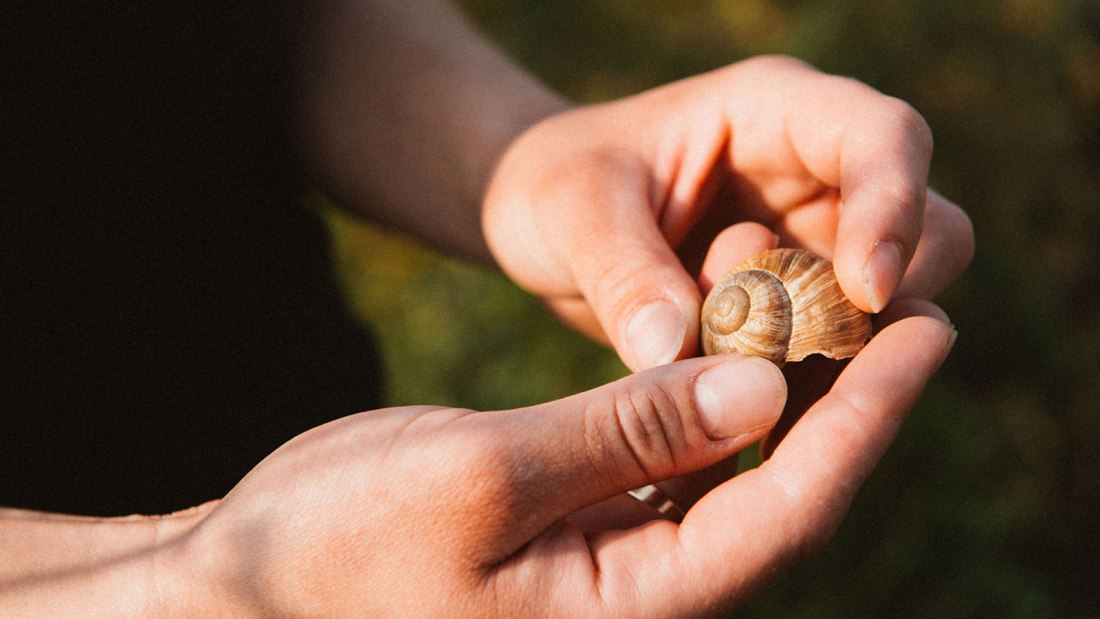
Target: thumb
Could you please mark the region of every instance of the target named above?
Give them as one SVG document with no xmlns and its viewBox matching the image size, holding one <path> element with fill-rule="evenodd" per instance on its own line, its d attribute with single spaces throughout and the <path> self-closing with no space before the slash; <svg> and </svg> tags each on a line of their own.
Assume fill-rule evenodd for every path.
<svg viewBox="0 0 1100 619">
<path fill-rule="evenodd" d="M 701 295 L 696 282 L 686 271 L 654 218 L 637 214 L 642 197 L 616 204 L 612 200 L 590 214 L 584 229 L 575 231 L 569 257 L 577 287 L 614 347 L 629 368 L 638 371 L 668 363 L 693 352 L 698 338 Z"/>
<path fill-rule="evenodd" d="M 507 534 L 516 549 L 546 527 L 577 510 L 633 488 L 693 472 L 723 460 L 763 436 L 780 417 L 786 397 L 786 385 L 779 369 L 766 360 L 742 355 L 721 355 L 682 361 L 639 373 L 575 396 L 529 408 L 490 414 L 497 439 L 497 450 L 509 452 L 509 468 L 517 473 L 511 477 L 512 490 L 525 498 L 518 507 L 527 513 L 513 514 Z"/>
<path fill-rule="evenodd" d="M 501 268 L 516 282 L 545 299 L 558 315 L 590 336 L 606 336 L 628 367 L 636 371 L 665 364 L 695 351 L 701 295 L 693 277 L 686 272 L 662 229 L 662 195 L 649 163 L 631 152 L 631 148 L 592 146 L 581 149 L 562 143 L 564 137 L 579 136 L 584 143 L 608 131 L 607 117 L 573 112 L 536 125 L 517 140 L 498 164 L 486 195 L 482 216 L 486 242 Z"/>
</svg>

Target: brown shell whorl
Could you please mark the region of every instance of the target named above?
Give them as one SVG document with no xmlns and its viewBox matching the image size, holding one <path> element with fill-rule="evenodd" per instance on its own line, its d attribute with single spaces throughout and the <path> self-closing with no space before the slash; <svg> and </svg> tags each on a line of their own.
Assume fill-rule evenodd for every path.
<svg viewBox="0 0 1100 619">
<path fill-rule="evenodd" d="M 740 352 L 767 358 L 778 364 L 782 363 L 787 355 L 792 323 L 792 310 L 791 301 L 781 281 L 772 274 L 762 270 L 754 269 L 733 273 L 722 281 L 708 296 L 703 309 L 702 341 L 705 354 Z"/>
<path fill-rule="evenodd" d="M 767 358 L 778 364 L 799 361 L 811 354 L 820 354 L 836 359 L 854 356 L 871 336 L 870 317 L 858 309 L 845 297 L 837 282 L 830 262 L 804 250 L 778 249 L 765 252 L 734 268 L 709 294 L 703 306 L 701 339 L 705 353 L 738 352 Z"/>
</svg>

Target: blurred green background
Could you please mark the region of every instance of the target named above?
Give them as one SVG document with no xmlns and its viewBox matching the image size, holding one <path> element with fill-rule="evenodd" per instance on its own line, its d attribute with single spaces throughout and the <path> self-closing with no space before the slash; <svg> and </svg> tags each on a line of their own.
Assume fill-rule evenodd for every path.
<svg viewBox="0 0 1100 619">
<path fill-rule="evenodd" d="M 559 90 L 585 103 L 616 97 L 761 53 L 789 53 L 834 73 L 849 75 L 910 102 L 929 120 L 937 139 L 931 183 L 967 210 L 976 225 L 978 256 L 964 277 L 940 301 L 959 328 L 958 346 L 856 502 L 835 540 L 736 614 L 748 617 L 914 616 L 919 617 L 1100 617 L 1100 254 L 1095 250 L 1100 214 L 1100 2 L 1066 0 L 932 1 L 626 0 L 465 0 L 461 4 L 510 54 Z M 380 337 L 388 361 L 389 399 L 394 404 L 435 403 L 491 410 L 545 401 L 598 385 L 626 374 L 614 355 L 561 327 L 532 299 L 494 272 L 447 260 L 395 234 L 364 227 L 334 212 L 328 212 L 350 298 Z"/>
</svg>

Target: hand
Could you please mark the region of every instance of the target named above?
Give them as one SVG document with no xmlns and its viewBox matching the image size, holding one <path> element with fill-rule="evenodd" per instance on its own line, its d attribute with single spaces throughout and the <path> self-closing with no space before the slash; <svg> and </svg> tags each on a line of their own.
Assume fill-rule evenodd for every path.
<svg viewBox="0 0 1100 619">
<path fill-rule="evenodd" d="M 956 278 L 972 257 L 974 236 L 967 216 L 956 206 L 926 188 L 932 141 L 928 126 L 911 107 L 853 80 L 825 75 L 800 62 L 788 58 L 759 57 L 612 103 L 576 109 L 547 119 L 520 136 L 502 158 L 490 183 L 482 214 L 485 236 L 499 264 L 514 280 L 541 297 L 559 315 L 586 334 L 612 343 L 628 366 L 637 371 L 692 354 L 697 350 L 700 291 L 694 277 L 708 248 L 716 265 L 728 254 L 748 254 L 776 243 L 804 247 L 833 260 L 843 291 L 864 311 L 881 311 L 892 296 L 932 298 Z"/>
<path fill-rule="evenodd" d="M 738 602 L 833 534 L 854 493 L 890 440 L 926 381 L 948 352 L 954 334 L 934 305 L 909 306 L 909 316 L 884 329 L 848 367 L 830 393 L 809 410 L 768 462 L 721 485 L 694 504 L 680 526 L 651 514 L 643 525 L 619 531 L 615 520 L 641 504 L 613 499 L 603 504 L 604 525 L 589 516 L 581 526 L 573 521 L 580 509 L 646 483 L 695 471 L 726 458 L 763 435 L 778 417 L 786 393 L 779 372 L 765 360 L 731 355 L 687 360 L 640 373 L 587 393 L 526 409 L 482 413 L 430 407 L 407 407 L 351 416 L 302 434 L 267 458 L 177 544 L 178 553 L 160 565 L 182 570 L 159 582 L 160 591 L 197 586 L 179 593 L 192 604 L 217 604 L 218 615 L 337 616 L 440 616 L 545 614 L 551 616 L 659 616 L 708 614 Z"/>
</svg>

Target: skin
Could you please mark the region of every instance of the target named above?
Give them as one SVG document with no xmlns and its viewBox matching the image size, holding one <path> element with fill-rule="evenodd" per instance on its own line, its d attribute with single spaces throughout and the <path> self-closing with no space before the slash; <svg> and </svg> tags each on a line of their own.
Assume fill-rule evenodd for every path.
<svg viewBox="0 0 1100 619">
<path fill-rule="evenodd" d="M 343 616 L 468 615 L 703 616 L 719 612 L 747 598 L 785 568 L 818 548 L 835 531 L 854 493 L 888 445 L 923 386 L 948 353 L 955 335 L 934 305 L 912 301 L 892 311 L 900 319 L 884 328 L 795 426 L 766 464 L 715 487 L 690 509 L 680 526 L 660 518 L 627 530 L 576 526 L 568 518 L 579 508 L 655 479 L 681 475 L 732 455 L 766 433 L 781 411 L 786 390 L 778 370 L 762 359 L 734 356 L 694 359 L 649 370 L 586 393 L 526 409 L 482 413 L 434 407 L 407 407 L 354 415 L 304 433 L 261 462 L 224 500 L 167 518 L 64 522 L 70 541 L 81 545 L 96 535 L 111 539 L 112 552 L 86 548 L 79 558 L 54 537 L 55 555 L 42 551 L 33 567 L 12 553 L 1 564 L 6 616 L 62 614 L 74 604 L 91 614 L 261 616 Z M 19 514 L 6 514 L 24 539 L 39 530 L 29 521 L 19 531 Z M 700 396 L 699 383 L 718 372 L 710 394 Z"/>
<path fill-rule="evenodd" d="M 826 75 L 790 57 L 758 57 L 619 101 L 577 109 L 551 118 L 532 128 L 510 147 L 490 187 L 485 209 L 486 235 L 501 265 L 514 279 L 545 298 L 550 307 L 582 331 L 612 343 L 632 369 L 644 369 L 695 353 L 702 292 L 740 259 L 777 244 L 804 248 L 831 259 L 845 294 L 864 311 L 880 312 L 891 296 L 933 298 L 955 279 L 973 255 L 973 231 L 962 210 L 926 187 L 932 140 L 927 124 L 910 106 L 850 79 Z M 700 272 L 699 259 L 709 251 L 708 268 Z M 811 93 L 814 106 L 804 104 Z"/>
<path fill-rule="evenodd" d="M 932 137 L 913 108 L 851 80 L 828 76 L 789 58 L 755 58 L 616 102 L 576 108 L 509 62 L 445 3 L 337 0 L 327 6 L 302 63 L 302 152 L 321 185 L 346 207 L 379 222 L 400 227 L 452 253 L 495 263 L 576 328 L 610 342 L 637 374 L 592 391 L 526 409 L 488 412 L 416 406 L 357 414 L 309 431 L 268 456 L 224 499 L 165 516 L 86 518 L 0 509 L 0 616 L 249 616 L 468 615 L 705 616 L 733 607 L 826 541 L 955 338 L 944 313 L 927 301 L 956 278 L 973 254 L 973 232 L 962 210 L 926 188 Z M 834 259 L 842 287 L 857 305 L 880 313 L 876 337 L 838 376 L 813 390 L 791 383 L 766 361 L 733 355 L 693 360 L 701 295 L 733 262 L 776 244 L 803 246 Z M 770 432 L 790 401 L 803 413 L 763 466 L 728 480 L 728 465 L 737 452 Z M 626 490 L 658 481 L 689 510 L 682 524 L 671 523 L 622 494 Z"/>
</svg>

